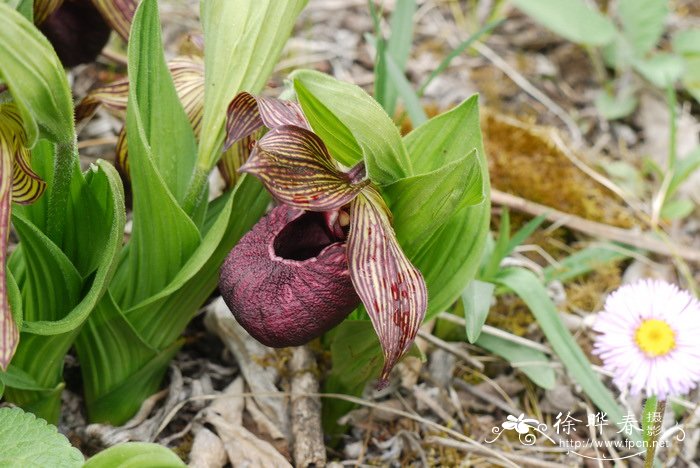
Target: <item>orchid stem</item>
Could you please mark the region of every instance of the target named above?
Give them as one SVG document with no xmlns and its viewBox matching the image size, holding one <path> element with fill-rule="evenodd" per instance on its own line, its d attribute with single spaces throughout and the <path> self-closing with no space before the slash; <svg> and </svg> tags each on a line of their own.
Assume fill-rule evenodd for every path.
<svg viewBox="0 0 700 468">
<path fill-rule="evenodd" d="M 69 144 L 57 144 L 52 185 L 49 196 L 49 200 L 47 218 L 47 235 L 51 239 L 58 245 L 62 245 L 61 240 L 64 230 L 66 212 L 70 189 L 71 180 L 73 176 L 74 165 L 78 163 L 77 154 L 77 143 L 75 140 Z"/>
<path fill-rule="evenodd" d="M 661 400 L 656 403 L 654 411 L 654 415 L 660 415 L 660 417 L 653 417 L 653 424 L 647 431 L 648 436 L 644 468 L 652 468 L 654 464 L 655 456 L 659 435 L 661 431 L 666 407 L 666 400 Z"/>
</svg>

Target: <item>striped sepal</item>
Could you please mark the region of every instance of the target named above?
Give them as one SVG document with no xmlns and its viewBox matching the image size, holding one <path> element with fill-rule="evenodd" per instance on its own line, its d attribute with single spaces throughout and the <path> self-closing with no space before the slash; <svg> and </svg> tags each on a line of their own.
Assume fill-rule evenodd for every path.
<svg viewBox="0 0 700 468">
<path fill-rule="evenodd" d="M 29 164 L 30 158 L 30 151 L 22 147 L 18 147 L 15 155 L 13 167 L 12 194 L 12 201 L 21 204 L 30 204 L 37 200 L 44 192 L 46 188 L 46 184 L 31 168 Z"/>
<path fill-rule="evenodd" d="M 120 115 L 124 115 L 126 111 L 128 96 L 129 84 L 128 79 L 124 78 L 94 89 L 87 94 L 75 108 L 75 116 L 76 126 L 80 128 L 94 115 L 101 104 L 111 112 Z"/>
<path fill-rule="evenodd" d="M 391 226 L 389 212 L 380 195 L 373 187 L 366 187 L 351 203 L 350 226 L 347 242 L 350 273 L 355 288 L 367 310 L 380 342 L 384 355 L 385 362 L 381 375 L 380 386 L 385 384 L 393 367 L 408 350 L 413 342 L 424 317 L 427 306 L 427 289 L 421 273 L 410 262 L 401 249 Z"/>
<path fill-rule="evenodd" d="M 234 187 L 239 177 L 238 172 L 241 166 L 247 161 L 258 138 L 262 137 L 262 131 L 258 131 L 240 140 L 230 148 L 223 153 L 217 165 L 218 169 L 228 188 Z"/>
<path fill-rule="evenodd" d="M 13 165 L 10 193 L 12 202 L 27 204 L 32 203 L 42 195 L 46 188 L 46 183 L 30 168 L 30 150 L 25 147 L 25 133 L 22 120 L 17 107 L 11 104 L 0 104 L 0 150 L 3 154 L 3 158 L 8 157 L 10 162 L 2 167 L 3 171 L 10 167 L 10 163 Z"/>
<path fill-rule="evenodd" d="M 289 125 L 295 126 L 310 130 L 310 126 L 306 120 L 299 105 L 293 102 L 272 98 L 254 96 L 246 92 L 241 92 L 230 103 L 227 111 L 226 134 L 224 149 L 228 149 L 235 142 L 251 134 L 263 126 L 272 129 L 280 126 Z"/>
<path fill-rule="evenodd" d="M 128 180 L 130 177 L 130 169 L 128 157 L 128 147 L 126 137 L 126 126 L 124 125 L 120 131 L 115 149 L 115 166 L 120 173 Z"/>
<path fill-rule="evenodd" d="M 55 11 L 62 5 L 64 0 L 34 0 L 33 11 L 34 20 L 34 24 L 40 25 Z"/>
<path fill-rule="evenodd" d="M 171 60 L 168 64 L 176 91 L 194 131 L 196 137 L 198 138 L 200 133 L 203 113 L 204 93 L 204 64 L 201 58 L 189 56 L 190 57 L 179 57 Z"/>
<path fill-rule="evenodd" d="M 258 141 L 246 163 L 241 167 L 239 171 L 250 173 L 258 177 L 272 194 L 280 201 L 290 206 L 309 211 L 326 211 L 339 208 L 349 203 L 368 182 L 351 185 L 347 176 L 336 168 L 323 142 L 311 131 L 295 126 L 288 125 L 272 129 Z"/>
<path fill-rule="evenodd" d="M 122 37 L 126 41 L 128 41 L 129 33 L 134 14 L 140 0 L 91 0 L 110 27 Z"/>
</svg>

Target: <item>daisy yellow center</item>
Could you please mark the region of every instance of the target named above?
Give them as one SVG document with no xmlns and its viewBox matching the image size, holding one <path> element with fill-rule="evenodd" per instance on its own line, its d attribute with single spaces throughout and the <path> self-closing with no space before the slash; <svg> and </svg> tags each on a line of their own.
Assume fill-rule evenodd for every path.
<svg viewBox="0 0 700 468">
<path fill-rule="evenodd" d="M 663 356 L 671 352 L 676 347 L 675 333 L 671 327 L 664 321 L 656 319 L 647 319 L 642 322 L 635 332 L 635 340 L 640 349 L 649 357 L 654 357 Z"/>
</svg>

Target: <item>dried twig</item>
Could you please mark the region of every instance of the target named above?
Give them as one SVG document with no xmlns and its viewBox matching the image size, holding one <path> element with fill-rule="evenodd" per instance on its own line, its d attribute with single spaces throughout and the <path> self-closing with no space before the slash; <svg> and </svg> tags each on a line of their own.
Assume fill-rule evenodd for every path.
<svg viewBox="0 0 700 468">
<path fill-rule="evenodd" d="M 700 263 L 700 251 L 684 245 L 675 245 L 671 242 L 655 238 L 646 233 L 624 229 L 588 220 L 576 215 L 565 213 L 550 207 L 543 205 L 497 190 L 491 190 L 491 199 L 493 203 L 506 206 L 512 209 L 530 214 L 534 216 L 545 215 L 548 220 L 592 236 L 599 237 L 618 242 L 666 256 L 676 256 L 692 262 Z"/>
<path fill-rule="evenodd" d="M 305 345 L 294 349 L 290 364 L 290 369 L 292 373 L 291 386 L 291 418 L 293 441 L 293 450 L 295 467 L 324 466 L 326 463 L 326 454 L 321 425 L 321 398 L 304 396 L 302 395 L 317 393 L 319 389 L 319 384 L 316 375 L 317 371 L 316 362 L 312 353 Z"/>
<path fill-rule="evenodd" d="M 483 363 L 477 360 L 465 351 L 452 344 L 445 341 L 423 330 L 419 330 L 418 336 L 437 347 L 451 354 L 452 354 L 468 363 L 473 367 L 481 371 L 484 367 Z"/>
</svg>

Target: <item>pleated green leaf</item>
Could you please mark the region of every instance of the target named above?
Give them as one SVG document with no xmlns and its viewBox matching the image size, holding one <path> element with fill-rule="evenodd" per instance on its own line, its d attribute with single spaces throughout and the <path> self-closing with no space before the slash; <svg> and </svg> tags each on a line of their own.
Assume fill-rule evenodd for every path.
<svg viewBox="0 0 700 468">
<path fill-rule="evenodd" d="M 433 171 L 400 180 L 384 188 L 383 193 L 386 196 L 392 212 L 396 233 L 402 246 L 409 251 L 418 251 L 445 223 L 455 212 L 463 207 L 479 204 L 484 200 L 483 177 L 478 156 L 475 148 L 462 158 L 452 161 Z"/>
<path fill-rule="evenodd" d="M 0 78 L 8 87 L 21 113 L 27 135 L 28 145 L 32 147 L 41 136 L 58 143 L 69 145 L 74 142 L 73 106 L 71 93 L 64 70 L 50 43 L 36 28 L 30 21 L 5 3 L 0 3 L 0 55 L 3 59 L 0 63 Z"/>
<path fill-rule="evenodd" d="M 419 174 L 429 173 L 464 158 L 475 150 L 484 198 L 480 204 L 456 209 L 437 230 L 418 243 L 411 243 L 403 246 L 408 257 L 423 274 L 428 288 L 429 298 L 427 319 L 446 309 L 457 300 L 477 270 L 488 233 L 490 214 L 490 192 L 487 168 L 479 124 L 478 105 L 475 95 L 450 111 L 436 117 L 413 131 L 404 138 L 415 171 Z M 399 233 L 402 228 L 397 219 L 395 228 Z"/>
<path fill-rule="evenodd" d="M 115 299 L 122 308 L 126 309 L 158 292 L 171 281 L 200 243 L 200 236 L 196 226 L 180 206 L 177 198 L 171 189 L 181 188 L 181 169 L 173 169 L 171 165 L 178 166 L 176 159 L 181 156 L 186 160 L 183 164 L 187 168 L 187 154 L 194 144 L 194 135 L 175 92 L 171 77 L 164 61 L 156 0 L 144 0 L 135 14 L 129 46 L 129 103 L 127 109 L 127 130 L 133 198 L 133 235 L 112 287 Z M 158 123 L 159 119 L 167 120 L 164 113 L 173 113 L 171 124 L 186 133 L 189 137 L 167 138 L 168 130 Z M 165 92 L 162 88 L 169 88 L 171 92 Z"/>
<path fill-rule="evenodd" d="M 402 178 L 421 173 L 415 172 L 396 125 L 376 101 L 356 85 L 340 81 L 326 74 L 309 70 L 295 71 L 291 76 L 302 108 L 312 128 L 328 146 L 330 153 L 342 163 L 348 166 L 364 158 L 369 178 L 378 185 L 388 185 Z"/>
</svg>

